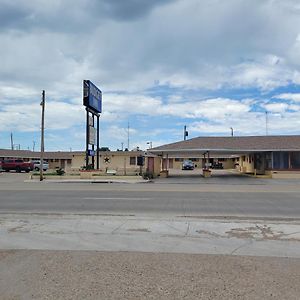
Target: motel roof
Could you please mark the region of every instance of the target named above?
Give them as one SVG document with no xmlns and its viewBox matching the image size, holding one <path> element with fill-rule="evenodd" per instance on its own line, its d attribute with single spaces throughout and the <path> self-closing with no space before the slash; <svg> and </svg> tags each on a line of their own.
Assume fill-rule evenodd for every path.
<svg viewBox="0 0 300 300">
<path fill-rule="evenodd" d="M 36 151 L 24 150 L 22 150 L 0 149 L 0 161 L 1 159 L 12 158 L 28 159 L 35 160 L 39 160 L 40 158 L 40 152 Z M 44 158 L 45 160 L 50 159 L 63 159 L 61 160 L 71 159 L 75 156 L 82 156 L 86 155 L 84 151 L 54 151 L 50 152 L 45 150 L 44 154 Z M 121 156 L 140 155 L 145 153 L 142 151 L 100 151 L 100 156 L 103 155 L 117 155 Z"/>
<path fill-rule="evenodd" d="M 20 158 L 37 159 L 37 161 L 40 157 L 40 152 L 27 150 L 18 150 L 4 149 L 0 149 L 0 158 Z M 58 151 L 56 152 L 44 152 L 44 159 L 71 159 L 74 154 L 74 152 L 70 152 Z"/>
<path fill-rule="evenodd" d="M 153 153 L 159 154 L 168 153 L 173 153 L 190 152 L 188 153 L 202 152 L 229 153 L 241 153 L 258 152 L 281 151 L 300 151 L 300 135 L 283 135 L 281 136 L 251 136 L 217 137 L 200 137 L 189 139 L 189 140 L 172 143 L 149 149 Z"/>
</svg>

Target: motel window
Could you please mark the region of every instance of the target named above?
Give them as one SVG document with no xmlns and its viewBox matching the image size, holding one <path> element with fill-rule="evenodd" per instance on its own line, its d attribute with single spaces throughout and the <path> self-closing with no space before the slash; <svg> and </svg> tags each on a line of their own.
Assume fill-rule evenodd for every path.
<svg viewBox="0 0 300 300">
<path fill-rule="evenodd" d="M 185 159 L 181 158 L 175 158 L 175 161 L 177 162 L 181 162 Z"/>
<path fill-rule="evenodd" d="M 300 169 L 300 153 L 298 152 L 291 152 L 290 155 L 291 168 L 294 169 Z"/>
<path fill-rule="evenodd" d="M 289 167 L 289 153 L 287 152 L 274 152 L 273 155 L 273 165 L 274 169 L 288 169 Z"/>
<path fill-rule="evenodd" d="M 136 165 L 136 157 L 130 157 L 130 165 Z"/>
<path fill-rule="evenodd" d="M 200 161 L 199 160 L 199 158 L 190 158 L 189 160 L 193 161 L 194 162 Z"/>
</svg>

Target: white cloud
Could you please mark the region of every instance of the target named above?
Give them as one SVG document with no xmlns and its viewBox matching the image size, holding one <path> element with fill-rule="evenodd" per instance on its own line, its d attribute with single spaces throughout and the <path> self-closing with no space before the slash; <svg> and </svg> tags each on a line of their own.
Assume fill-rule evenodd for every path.
<svg viewBox="0 0 300 300">
<path fill-rule="evenodd" d="M 21 132 L 40 131 L 40 121 L 41 111 L 40 102 L 28 105 L 24 104 L 3 105 L 0 112 L 0 126 L 3 131 L 7 130 L 8 131 L 16 130 Z M 78 124 L 84 120 L 84 111 L 82 106 L 75 106 L 67 103 L 59 102 L 50 102 L 46 103 L 45 114 L 45 130 L 52 129 L 60 129 L 58 130 L 66 129 Z"/>
<path fill-rule="evenodd" d="M 290 106 L 286 103 L 269 103 L 271 104 L 266 104 L 265 107 L 268 112 L 279 113 L 284 113 L 289 107 Z"/>
<path fill-rule="evenodd" d="M 289 100 L 297 102 L 300 102 L 300 93 L 282 93 L 284 94 L 280 94 L 273 97 L 274 98 L 278 99 Z"/>
<path fill-rule="evenodd" d="M 208 99 L 193 101 L 186 100 L 185 102 L 182 101 L 178 103 L 172 101 L 164 104 L 161 99 L 135 94 L 119 95 L 113 94 L 108 94 L 106 102 L 107 108 L 110 112 L 120 116 L 121 119 L 123 113 L 123 115 L 127 116 L 131 114 L 144 114 L 150 116 L 159 116 L 161 115 L 178 117 L 183 118 L 187 118 L 216 117 L 223 117 L 229 114 L 242 114 L 250 110 L 250 106 L 247 100 L 241 101 L 223 98 Z"/>
</svg>

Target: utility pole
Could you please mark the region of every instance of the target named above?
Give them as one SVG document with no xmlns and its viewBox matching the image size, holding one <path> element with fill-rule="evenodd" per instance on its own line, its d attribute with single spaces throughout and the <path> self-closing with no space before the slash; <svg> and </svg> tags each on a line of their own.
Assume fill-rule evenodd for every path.
<svg viewBox="0 0 300 300">
<path fill-rule="evenodd" d="M 188 137 L 188 131 L 186 130 L 187 126 L 185 124 L 184 129 L 184 140 L 185 142 L 187 135 Z"/>
<path fill-rule="evenodd" d="M 44 150 L 44 122 L 45 104 L 45 90 L 43 90 L 42 93 L 42 100 L 40 104 L 42 107 L 41 127 L 41 147 L 40 164 L 40 181 L 43 181 L 43 168 Z"/>
<path fill-rule="evenodd" d="M 33 153 L 35 150 L 35 146 L 36 142 L 34 140 L 33 142 Z"/>
<path fill-rule="evenodd" d="M 122 141 L 121 144 L 121 148 L 123 152 L 124 147 L 124 143 Z"/>
<path fill-rule="evenodd" d="M 268 134 L 268 111 L 265 111 L 266 121 L 266 137 Z"/>
<path fill-rule="evenodd" d="M 129 122 L 128 123 L 128 133 L 127 131 L 128 135 L 127 146 L 128 151 L 129 151 L 130 141 L 130 132 L 129 134 L 130 129 Z"/>
<path fill-rule="evenodd" d="M 14 150 L 13 138 L 13 134 L 12 131 L 10 136 L 11 142 L 11 150 Z"/>
</svg>

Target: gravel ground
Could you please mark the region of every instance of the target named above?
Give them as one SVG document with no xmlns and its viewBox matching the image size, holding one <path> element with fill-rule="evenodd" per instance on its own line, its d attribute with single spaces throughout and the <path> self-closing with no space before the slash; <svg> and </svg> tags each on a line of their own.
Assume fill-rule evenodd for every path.
<svg viewBox="0 0 300 300">
<path fill-rule="evenodd" d="M 300 299 L 300 259 L 260 257 L 206 255 L 174 254 L 165 254 L 122 252 L 65 251 L 10 250 L 12 251 L 0 251 L 0 299 L 143 299 L 264 299 Z"/>
</svg>

